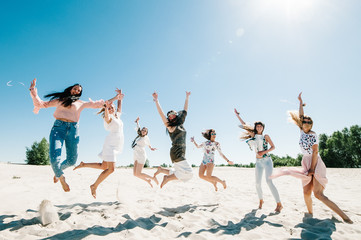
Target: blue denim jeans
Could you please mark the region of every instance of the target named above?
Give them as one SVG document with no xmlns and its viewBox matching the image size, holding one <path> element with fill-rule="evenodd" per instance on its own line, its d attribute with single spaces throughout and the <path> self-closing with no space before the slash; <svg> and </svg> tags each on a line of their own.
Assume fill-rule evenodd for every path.
<svg viewBox="0 0 361 240">
<path fill-rule="evenodd" d="M 279 194 L 275 186 L 272 181 L 269 177 L 272 175 L 273 169 L 273 162 L 271 158 L 272 157 L 267 156 L 267 157 L 256 159 L 255 173 L 256 183 L 256 188 L 259 199 L 263 199 L 263 194 L 261 184 L 262 175 L 264 170 L 265 172 L 266 181 L 270 189 L 273 196 L 277 203 L 281 201 L 280 200 Z"/>
<path fill-rule="evenodd" d="M 63 170 L 75 164 L 77 160 L 78 154 L 78 142 L 79 144 L 78 126 L 79 126 L 77 122 L 65 122 L 60 120 L 56 120 L 51 130 L 49 140 L 49 153 L 51 165 L 56 177 L 63 175 Z M 66 155 L 66 159 L 61 163 L 61 156 L 62 148 L 65 141 Z"/>
</svg>

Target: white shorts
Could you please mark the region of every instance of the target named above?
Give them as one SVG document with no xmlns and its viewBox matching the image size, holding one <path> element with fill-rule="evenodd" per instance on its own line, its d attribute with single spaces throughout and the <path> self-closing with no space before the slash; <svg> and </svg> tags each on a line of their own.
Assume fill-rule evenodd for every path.
<svg viewBox="0 0 361 240">
<path fill-rule="evenodd" d="M 145 164 L 147 156 L 144 148 L 142 148 L 135 146 L 133 150 L 133 158 L 134 162 L 136 161 L 140 164 Z"/>
<path fill-rule="evenodd" d="M 186 160 L 182 160 L 184 161 L 176 162 L 174 164 L 174 169 L 170 170 L 170 175 L 173 174 L 180 180 L 184 182 L 188 181 L 189 180 L 193 177 L 192 169 Z"/>
</svg>

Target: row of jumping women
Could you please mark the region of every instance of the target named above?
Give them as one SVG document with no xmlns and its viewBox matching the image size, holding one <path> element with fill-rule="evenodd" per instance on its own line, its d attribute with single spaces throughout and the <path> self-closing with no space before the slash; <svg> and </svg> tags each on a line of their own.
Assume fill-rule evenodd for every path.
<svg viewBox="0 0 361 240">
<path fill-rule="evenodd" d="M 79 137 L 78 133 L 80 113 L 86 108 L 100 109 L 99 113 L 104 119 L 104 126 L 109 132 L 104 142 L 102 151 L 99 155 L 103 163 L 87 163 L 81 162 L 74 170 L 86 167 L 103 170 L 95 182 L 90 187 L 91 195 L 96 199 L 96 191 L 100 183 L 114 171 L 117 154 L 122 152 L 124 143 L 123 124 L 121 118 L 123 94 L 121 90 L 116 89 L 116 96 L 106 101 L 101 100 L 88 102 L 80 100 L 83 89 L 79 83 L 67 88 L 63 91 L 44 95 L 49 101 L 42 101 L 37 93 L 36 78 L 31 83 L 29 90 L 34 104 L 34 113 L 38 113 L 40 108 L 56 107 L 53 117 L 56 119 L 50 133 L 49 140 L 49 153 L 51 165 L 54 172 L 54 183 L 60 182 L 64 191 L 69 192 L 70 188 L 65 179 L 63 170 L 76 164 L 78 156 Z M 265 171 L 266 181 L 276 202 L 275 212 L 280 212 L 283 208 L 278 191 L 272 180 L 277 177 L 284 175 L 289 175 L 302 179 L 304 198 L 309 214 L 313 213 L 311 193 L 335 212 L 347 223 L 352 223 L 351 219 L 333 202 L 329 199 L 323 193 L 327 183 L 326 172 L 326 167 L 318 152 L 318 138 L 316 133 L 312 131 L 313 122 L 311 117 L 304 115 L 304 104 L 300 93 L 298 97 L 299 103 L 299 112 L 289 112 L 292 120 L 300 129 L 300 139 L 299 143 L 303 154 L 302 163 L 302 168 L 281 168 L 273 170 L 273 163 L 269 154 L 275 147 L 269 135 L 263 135 L 265 125 L 261 122 L 256 122 L 252 125 L 247 125 L 240 116 L 239 112 L 234 108 L 235 115 L 241 123 L 240 127 L 244 130 L 242 138 L 256 154 L 256 163 L 255 167 L 256 187 L 259 200 L 259 209 L 264 203 L 261 185 L 262 176 Z M 145 181 L 153 188 L 152 181 L 158 185 L 157 175 L 164 174 L 160 187 L 174 180 L 188 181 L 193 177 L 192 169 L 185 157 L 186 143 L 186 131 L 183 125 L 187 115 L 190 92 L 186 92 L 186 98 L 183 110 L 177 112 L 172 110 L 164 114 L 158 99 L 158 95 L 155 91 L 152 95 L 158 112 L 169 134 L 172 144 L 170 151 L 170 157 L 173 164 L 173 169 L 158 167 L 153 176 L 143 173 L 142 171 L 147 158 L 145 148 L 148 147 L 153 151 L 157 149 L 151 147 L 150 141 L 147 135 L 149 130 L 145 127 L 141 128 L 139 122 L 139 117 L 135 120 L 137 127 L 137 135 L 132 144 L 134 160 L 134 175 Z M 197 148 L 202 148 L 204 152 L 203 159 L 199 169 L 199 178 L 211 183 L 217 192 L 217 182 L 226 188 L 226 181 L 212 175 L 214 167 L 214 156 L 216 150 L 230 165 L 234 164 L 222 152 L 219 142 L 215 141 L 216 133 L 214 129 L 209 129 L 202 133 L 206 141 L 198 145 L 192 136 L 191 140 Z M 64 142 L 66 150 L 66 159 L 61 162 L 61 153 Z M 117 107 L 112 103 L 117 100 Z"/>
</svg>

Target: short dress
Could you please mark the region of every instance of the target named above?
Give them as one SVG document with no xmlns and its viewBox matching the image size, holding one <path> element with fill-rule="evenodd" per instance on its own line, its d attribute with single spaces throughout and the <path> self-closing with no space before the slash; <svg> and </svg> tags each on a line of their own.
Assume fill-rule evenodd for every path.
<svg viewBox="0 0 361 240">
<path fill-rule="evenodd" d="M 117 117 L 113 114 L 109 115 L 112 120 L 109 124 L 104 120 L 104 127 L 107 131 L 111 132 L 106 136 L 103 146 L 102 152 L 98 155 L 103 161 L 110 162 L 116 162 L 116 155 L 122 152 L 124 143 L 123 123 L 120 117 L 121 113 L 117 113 Z"/>
<path fill-rule="evenodd" d="M 151 145 L 150 142 L 149 138 L 147 135 L 143 137 L 139 137 L 135 142 L 136 145 L 133 148 L 133 157 L 134 161 L 136 161 L 141 164 L 145 164 L 147 157 L 145 147 Z M 137 132 L 139 131 L 139 127 L 137 127 Z"/>
<path fill-rule="evenodd" d="M 301 178 L 303 187 L 309 184 L 313 177 L 307 175 L 312 163 L 312 155 L 313 153 L 312 146 L 319 143 L 318 138 L 316 133 L 306 133 L 301 129 L 300 135 L 300 139 L 299 144 L 301 148 L 303 154 L 302 163 L 301 161 L 302 168 L 281 168 L 276 171 L 272 174 L 270 178 L 275 178 L 284 175 L 290 175 L 299 178 Z M 328 181 L 326 174 L 326 167 L 319 154 L 318 156 L 317 163 L 315 169 L 314 176 L 317 181 L 325 188 Z"/>
<path fill-rule="evenodd" d="M 213 163 L 214 165 L 214 158 L 215 152 L 217 149 L 220 154 L 222 153 L 221 150 L 219 142 L 213 142 L 209 140 L 203 143 L 199 146 L 203 148 L 204 154 L 202 162 L 202 164 L 206 165 L 208 163 Z"/>
</svg>

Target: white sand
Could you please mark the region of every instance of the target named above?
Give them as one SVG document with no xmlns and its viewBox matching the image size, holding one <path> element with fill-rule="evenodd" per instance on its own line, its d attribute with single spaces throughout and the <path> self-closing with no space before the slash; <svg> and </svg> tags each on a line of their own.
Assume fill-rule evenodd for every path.
<svg viewBox="0 0 361 240">
<path fill-rule="evenodd" d="M 198 178 L 198 168 L 193 169 L 195 174 L 192 180 L 186 183 L 175 181 L 168 183 L 162 190 L 157 187 L 152 188 L 145 182 L 132 176 L 132 169 L 118 169 L 104 182 L 99 186 L 96 200 L 91 196 L 89 187 L 101 171 L 93 169 L 66 170 L 65 175 L 72 191 L 66 194 L 59 185 L 52 182 L 53 173 L 49 166 L 35 166 L 0 164 L 0 239 L 186 239 L 302 239 L 361 239 L 361 169 L 328 169 L 329 183 L 324 193 L 351 217 L 355 224 L 346 224 L 333 212 L 318 200 L 314 199 L 314 217 L 305 216 L 306 208 L 304 203 L 300 180 L 287 176 L 276 179 L 274 182 L 279 191 L 284 208 L 280 214 L 273 214 L 276 205 L 267 185 L 263 182 L 265 204 L 262 210 L 257 209 L 258 201 L 254 185 L 254 169 L 230 168 L 215 168 L 214 174 L 227 181 L 228 187 L 225 191 L 219 185 L 219 191 L 215 192 L 212 185 Z M 48 199 L 55 205 L 60 217 L 60 221 L 43 227 L 38 220 L 38 207 L 43 199 Z M 153 174 L 155 169 L 145 169 L 146 173 Z"/>
</svg>

